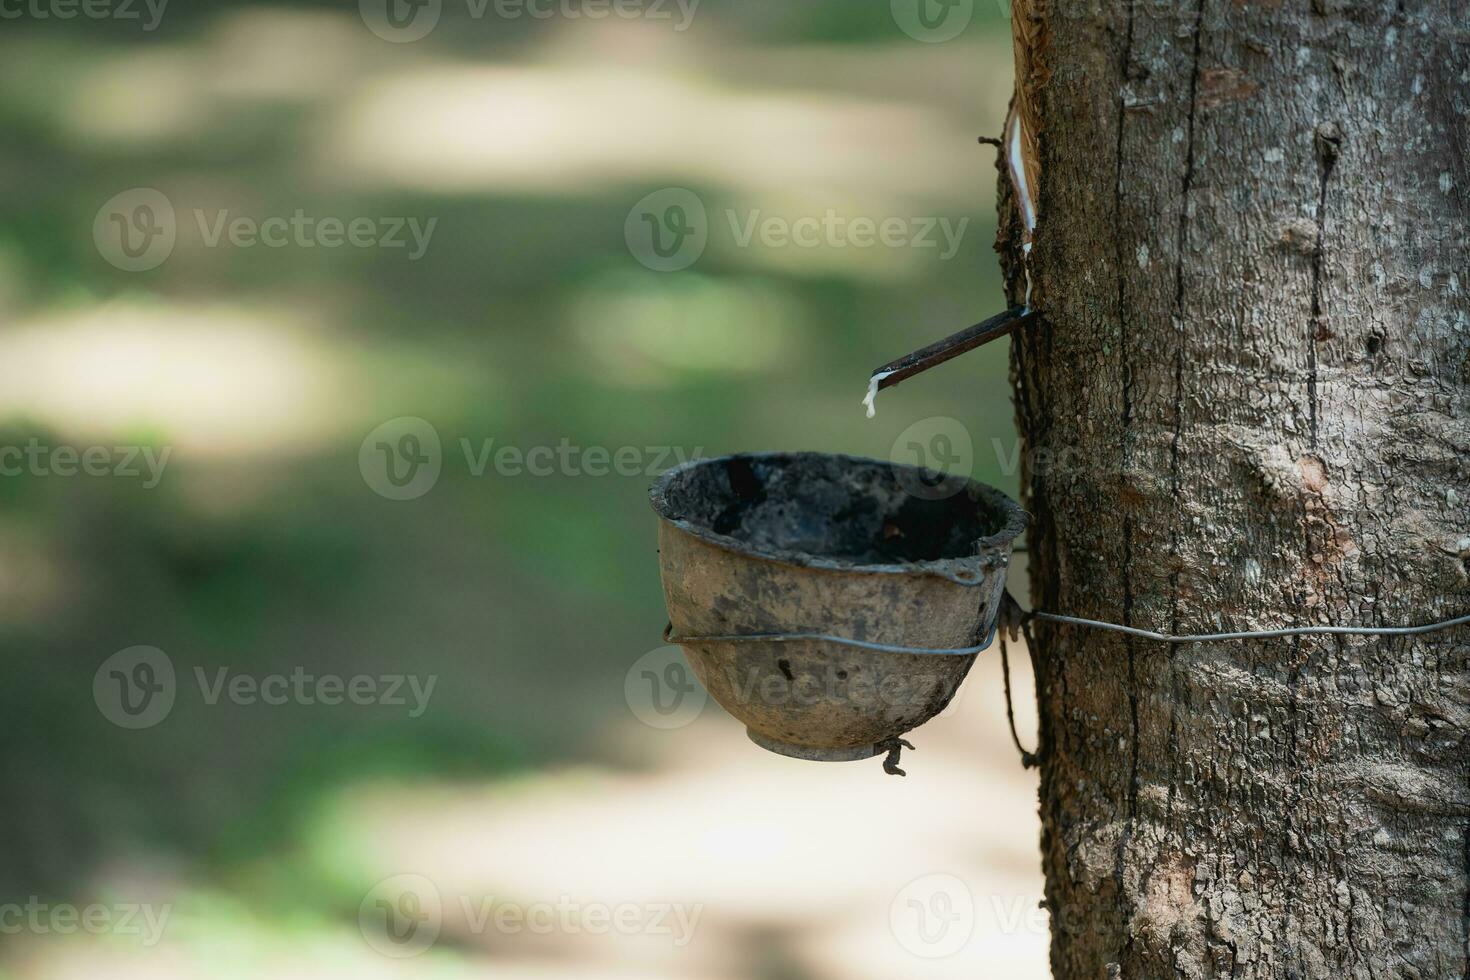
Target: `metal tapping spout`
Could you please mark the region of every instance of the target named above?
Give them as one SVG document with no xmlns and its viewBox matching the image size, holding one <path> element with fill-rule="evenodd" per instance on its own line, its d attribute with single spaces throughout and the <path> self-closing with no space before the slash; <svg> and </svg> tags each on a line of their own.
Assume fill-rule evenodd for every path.
<svg viewBox="0 0 1470 980">
<path fill-rule="evenodd" d="M 911 377 L 1008 334 L 1037 316 L 1036 311 L 1021 307 L 1015 307 L 956 333 L 949 337 L 899 358 L 875 370 L 870 378 L 868 393 L 863 402 L 869 418 L 875 415 L 874 401 L 878 392 L 894 386 Z"/>
</svg>

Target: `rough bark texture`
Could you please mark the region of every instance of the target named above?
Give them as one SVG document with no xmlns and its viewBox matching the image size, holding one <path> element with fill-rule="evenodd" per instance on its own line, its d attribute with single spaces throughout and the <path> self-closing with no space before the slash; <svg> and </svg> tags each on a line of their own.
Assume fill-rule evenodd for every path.
<svg viewBox="0 0 1470 980">
<path fill-rule="evenodd" d="M 1048 47 L 1034 110 L 1041 128 L 1040 224 L 1031 266 L 1042 323 L 1012 344 L 1019 420 L 1030 450 L 1025 476 L 1035 606 L 1178 633 L 1313 624 L 1415 624 L 1470 612 L 1470 167 L 1470 14 L 1463 0 L 1204 0 L 1077 3 L 1033 9 Z M 1420 637 L 1274 640 L 1172 646 L 1072 628 L 1040 628 L 1036 653 L 1046 758 L 1042 782 L 1043 849 L 1056 978 L 1470 977 L 1470 629 Z M 1014 210 L 1003 192 L 1002 251 L 1015 301 L 1021 294 Z"/>
</svg>

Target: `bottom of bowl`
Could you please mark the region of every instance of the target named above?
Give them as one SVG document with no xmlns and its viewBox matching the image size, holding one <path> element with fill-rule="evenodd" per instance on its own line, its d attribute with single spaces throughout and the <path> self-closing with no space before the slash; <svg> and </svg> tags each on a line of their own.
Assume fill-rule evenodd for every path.
<svg viewBox="0 0 1470 980">
<path fill-rule="evenodd" d="M 887 751 L 885 747 L 871 744 L 853 747 L 831 748 L 796 744 L 779 741 L 747 727 L 747 734 L 751 741 L 762 748 L 783 756 L 809 761 L 848 762 L 872 758 Z"/>
</svg>

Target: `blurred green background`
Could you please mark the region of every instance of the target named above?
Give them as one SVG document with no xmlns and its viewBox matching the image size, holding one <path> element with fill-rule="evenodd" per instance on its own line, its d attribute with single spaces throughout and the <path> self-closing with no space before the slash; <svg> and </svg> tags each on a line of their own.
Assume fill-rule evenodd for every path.
<svg viewBox="0 0 1470 980">
<path fill-rule="evenodd" d="M 913 958 L 889 934 L 889 898 L 910 879 L 941 870 L 967 878 L 978 906 L 1038 898 L 1032 786 L 1004 742 L 995 689 L 961 699 L 934 755 L 909 758 L 909 780 L 886 780 L 876 763 L 816 767 L 759 753 L 715 706 L 679 732 L 644 726 L 624 695 L 629 667 L 658 646 L 664 614 L 646 487 L 676 456 L 810 448 L 887 458 L 946 418 L 967 430 L 973 474 L 1014 494 L 1014 434 L 1003 344 L 970 354 L 882 396 L 874 421 L 858 406 L 871 368 L 998 311 L 993 151 L 975 138 L 998 133 L 1011 85 L 1006 11 L 981 0 L 952 40 L 911 37 L 887 2 L 700 3 L 683 31 L 680 15 L 592 18 L 576 3 L 543 17 L 472 14 L 451 0 L 423 40 L 390 44 L 355 4 L 173 2 L 152 31 L 119 17 L 57 19 L 55 0 L 30 0 L 0 24 L 0 446 L 143 447 L 170 454 L 161 480 L 24 471 L 0 477 L 0 639 L 4 652 L 0 902 L 150 902 L 173 910 L 164 941 L 30 929 L 0 935 L 0 972 L 14 976 L 146 976 L 853 977 L 1023 975 L 1044 965 L 1045 929 L 983 928 L 956 958 Z M 408 871 L 433 877 L 442 890 L 546 900 L 707 902 L 697 941 L 675 951 L 643 938 L 455 934 L 411 961 L 381 957 L 357 934 L 359 905 L 376 880 Z M 420 718 L 394 706 L 206 703 L 193 678 L 223 668 L 234 674 L 434 675 L 437 687 Z M 195 218 L 291 216 L 435 221 L 424 256 L 393 248 L 210 244 Z M 940 247 L 740 244 L 728 218 L 824 216 L 968 221 L 956 253 Z M 93 697 L 93 676 L 114 653 L 139 644 L 165 650 L 179 675 L 178 701 L 162 723 L 135 732 L 112 725 Z M 400 502 L 375 493 L 358 457 L 368 433 L 405 415 L 429 421 L 442 441 L 442 475 L 427 494 Z M 681 272 L 647 269 L 626 241 L 631 209 L 650 193 L 689 188 L 708 209 L 708 248 Z M 177 244 L 157 268 L 125 272 L 93 235 L 100 208 L 134 187 L 160 190 L 176 211 Z M 637 447 L 638 475 L 474 473 L 462 447 Z"/>
</svg>

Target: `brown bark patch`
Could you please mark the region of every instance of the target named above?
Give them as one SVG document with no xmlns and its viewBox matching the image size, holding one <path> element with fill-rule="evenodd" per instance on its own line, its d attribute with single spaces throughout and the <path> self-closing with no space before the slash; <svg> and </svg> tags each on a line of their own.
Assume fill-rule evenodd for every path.
<svg viewBox="0 0 1470 980">
<path fill-rule="evenodd" d="M 1318 230 L 1315 222 L 1305 218 L 1299 218 L 1288 222 L 1280 228 L 1280 244 L 1285 250 L 1309 257 L 1315 254 L 1317 246 Z"/>
<path fill-rule="evenodd" d="M 1328 477 L 1325 463 L 1319 458 L 1311 455 L 1302 457 L 1298 462 L 1298 468 L 1301 474 L 1303 483 L 1308 490 L 1316 494 L 1321 494 L 1328 484 Z"/>
<path fill-rule="evenodd" d="M 1206 109 L 1214 108 L 1225 103 L 1249 97 L 1257 92 L 1259 86 L 1239 70 L 1231 68 L 1214 68 L 1201 71 L 1199 82 L 1199 104 Z"/>
<path fill-rule="evenodd" d="M 1192 924 L 1202 912 L 1194 898 L 1195 874 L 1193 864 L 1182 855 L 1173 855 L 1166 858 L 1154 868 L 1147 880 L 1145 897 L 1138 910 L 1134 925 L 1137 930 L 1148 934 L 1165 945 L 1178 924 L 1185 924 L 1193 932 Z"/>
</svg>

